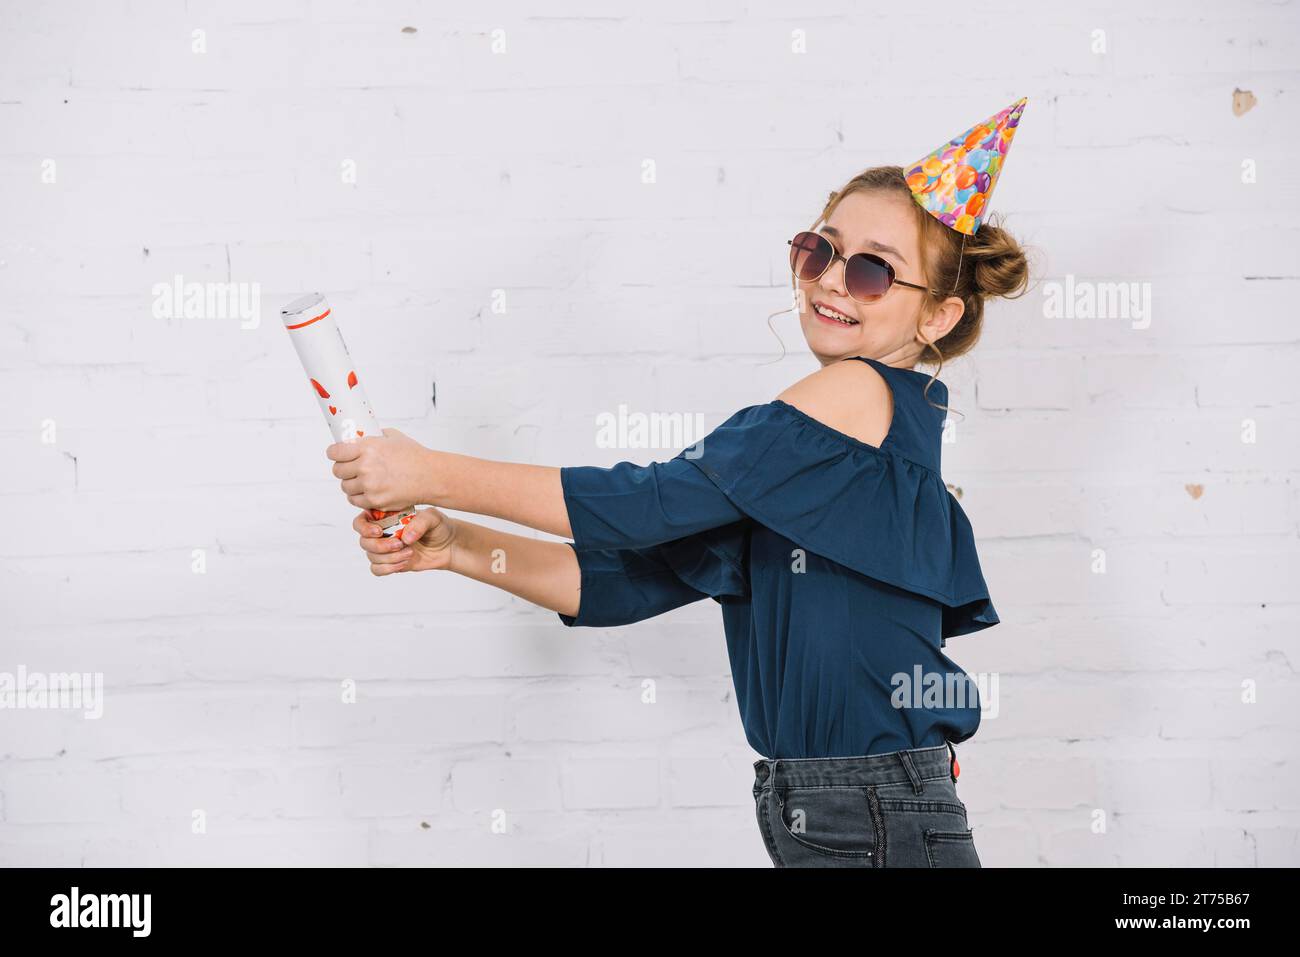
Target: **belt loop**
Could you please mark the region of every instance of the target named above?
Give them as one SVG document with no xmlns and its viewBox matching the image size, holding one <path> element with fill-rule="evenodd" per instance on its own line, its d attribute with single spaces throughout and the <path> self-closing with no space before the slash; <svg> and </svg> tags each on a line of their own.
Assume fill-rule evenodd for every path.
<svg viewBox="0 0 1300 957">
<path fill-rule="evenodd" d="M 923 792 L 924 788 L 923 781 L 913 762 L 910 751 L 906 750 L 901 750 L 898 752 L 899 758 L 912 784 L 914 793 L 919 794 Z"/>
</svg>

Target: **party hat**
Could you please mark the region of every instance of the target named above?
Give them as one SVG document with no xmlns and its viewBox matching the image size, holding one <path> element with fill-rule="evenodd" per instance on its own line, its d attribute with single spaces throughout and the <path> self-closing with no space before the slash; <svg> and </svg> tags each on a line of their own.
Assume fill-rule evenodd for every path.
<svg viewBox="0 0 1300 957">
<path fill-rule="evenodd" d="M 986 217 L 991 197 L 1003 167 L 1027 100 L 1023 98 L 937 148 L 915 163 L 904 168 L 907 182 L 916 201 L 928 212 L 946 225 L 966 235 L 974 235 Z"/>
</svg>

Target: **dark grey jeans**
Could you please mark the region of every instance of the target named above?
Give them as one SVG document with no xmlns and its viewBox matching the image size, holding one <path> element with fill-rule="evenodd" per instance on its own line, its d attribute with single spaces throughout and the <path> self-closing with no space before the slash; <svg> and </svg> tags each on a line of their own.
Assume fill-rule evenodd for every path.
<svg viewBox="0 0 1300 957">
<path fill-rule="evenodd" d="M 952 768 L 955 749 L 949 744 L 859 757 L 796 759 L 765 759 L 754 762 L 756 778 L 753 790 L 759 827 L 773 863 L 778 867 L 975 867 L 981 867 L 963 802 L 958 798 Z"/>
</svg>

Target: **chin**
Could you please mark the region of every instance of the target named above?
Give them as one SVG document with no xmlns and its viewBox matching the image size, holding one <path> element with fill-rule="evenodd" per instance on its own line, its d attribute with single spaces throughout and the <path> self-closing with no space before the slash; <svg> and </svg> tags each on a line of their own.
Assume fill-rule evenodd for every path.
<svg viewBox="0 0 1300 957">
<path fill-rule="evenodd" d="M 826 326 L 814 320 L 804 323 L 803 328 L 805 339 L 811 344 L 816 343 L 828 347 L 830 351 L 842 352 L 856 348 L 856 344 L 861 340 L 861 326 L 848 328 L 841 330 Z"/>
<path fill-rule="evenodd" d="M 817 330 L 805 333 L 805 340 L 810 352 L 824 364 L 840 359 L 846 356 L 859 354 L 861 348 L 856 339 L 851 339 L 845 336 L 828 335 Z"/>
</svg>

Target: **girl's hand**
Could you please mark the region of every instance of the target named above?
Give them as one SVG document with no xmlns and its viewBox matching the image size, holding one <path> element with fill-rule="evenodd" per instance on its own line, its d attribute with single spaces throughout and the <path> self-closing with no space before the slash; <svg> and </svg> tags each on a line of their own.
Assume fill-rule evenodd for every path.
<svg viewBox="0 0 1300 957">
<path fill-rule="evenodd" d="M 417 509 L 415 515 L 398 536 L 383 537 L 381 528 L 371 520 L 366 511 L 361 512 L 353 522 L 353 526 L 360 536 L 360 544 L 370 561 L 372 575 L 381 576 L 398 572 L 445 569 L 450 566 L 456 531 L 455 522 L 435 508 Z"/>
<path fill-rule="evenodd" d="M 350 503 L 356 507 L 395 511 L 427 502 L 425 491 L 429 486 L 433 466 L 431 451 L 396 429 L 383 429 L 383 436 L 365 437 L 353 442 L 331 444 L 326 451 L 327 457 L 335 462 L 333 473 L 342 480 L 341 485 Z"/>
</svg>

